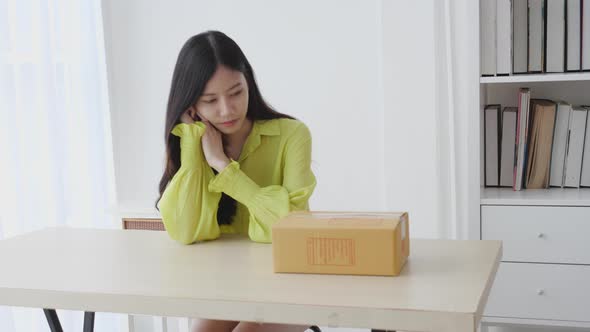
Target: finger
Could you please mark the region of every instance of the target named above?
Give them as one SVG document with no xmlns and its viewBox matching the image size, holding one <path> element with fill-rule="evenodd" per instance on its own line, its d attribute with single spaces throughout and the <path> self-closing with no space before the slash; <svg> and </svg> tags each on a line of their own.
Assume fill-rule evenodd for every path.
<svg viewBox="0 0 590 332">
<path fill-rule="evenodd" d="M 215 134 L 217 131 L 215 127 L 208 121 L 204 119 L 201 121 L 205 124 L 206 128 L 205 133 L 210 135 L 211 134 Z"/>
<path fill-rule="evenodd" d="M 196 121 L 207 122 L 209 121 L 204 117 L 202 116 L 198 110 L 195 110 L 195 115 L 198 120 Z"/>
<path fill-rule="evenodd" d="M 185 113 L 181 115 L 180 121 L 183 123 L 185 123 L 190 124 L 194 122 L 194 121 L 190 116 L 189 114 Z"/>
<path fill-rule="evenodd" d="M 212 133 L 219 133 L 219 131 L 213 124 L 206 120 L 202 121 L 206 124 L 207 128 L 209 128 Z"/>
<path fill-rule="evenodd" d="M 195 120 L 196 112 L 195 107 L 191 106 L 185 112 L 186 117 L 191 119 L 191 122 L 197 121 Z"/>
<path fill-rule="evenodd" d="M 208 130 L 210 130 L 214 129 L 210 122 L 208 121 L 203 119 L 202 121 L 205 125 Z"/>
</svg>

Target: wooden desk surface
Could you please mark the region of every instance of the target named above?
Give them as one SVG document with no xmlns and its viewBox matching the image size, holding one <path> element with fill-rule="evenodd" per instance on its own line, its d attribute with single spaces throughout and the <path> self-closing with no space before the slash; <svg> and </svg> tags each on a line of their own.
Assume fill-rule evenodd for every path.
<svg viewBox="0 0 590 332">
<path fill-rule="evenodd" d="M 343 327 L 358 327 L 420 331 L 475 331 L 482 312 L 501 257 L 501 243 L 497 241 L 412 240 L 410 258 L 402 274 L 396 277 L 283 274 L 273 274 L 271 245 L 254 243 L 245 238 L 223 237 L 217 240 L 185 246 L 172 241 L 165 232 L 50 228 L 0 241 L 0 305 L 185 317 L 197 317 L 267 322 L 278 322 Z"/>
</svg>

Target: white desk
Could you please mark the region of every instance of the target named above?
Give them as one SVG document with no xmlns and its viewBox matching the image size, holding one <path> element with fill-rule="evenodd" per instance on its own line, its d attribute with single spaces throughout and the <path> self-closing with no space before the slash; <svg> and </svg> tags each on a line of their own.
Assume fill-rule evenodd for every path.
<svg viewBox="0 0 590 332">
<path fill-rule="evenodd" d="M 165 232 L 52 228 L 0 241 L 0 305 L 153 315 L 162 316 L 192 317 L 301 324 L 340 327 L 355 327 L 417 331 L 452 331 L 464 332 L 476 330 L 501 257 L 501 242 L 495 241 L 412 240 L 409 262 L 399 277 L 388 277 L 286 274 L 273 274 L 271 245 L 257 244 L 243 238 L 227 237 L 214 241 L 184 246 L 170 240 Z"/>
</svg>

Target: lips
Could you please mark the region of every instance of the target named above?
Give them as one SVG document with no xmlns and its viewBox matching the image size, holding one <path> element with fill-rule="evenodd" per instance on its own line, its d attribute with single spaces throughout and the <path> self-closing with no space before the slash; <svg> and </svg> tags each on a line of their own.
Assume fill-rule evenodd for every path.
<svg viewBox="0 0 590 332">
<path fill-rule="evenodd" d="M 237 120 L 232 120 L 230 121 L 229 121 L 221 123 L 222 126 L 226 126 L 227 127 L 232 126 L 237 123 Z"/>
</svg>

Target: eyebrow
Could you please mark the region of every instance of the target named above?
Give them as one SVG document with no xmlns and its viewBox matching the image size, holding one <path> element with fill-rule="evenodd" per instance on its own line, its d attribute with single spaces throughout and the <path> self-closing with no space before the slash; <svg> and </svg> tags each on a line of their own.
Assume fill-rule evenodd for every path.
<svg viewBox="0 0 590 332">
<path fill-rule="evenodd" d="M 225 91 L 229 91 L 241 85 L 241 82 L 239 82 L 237 83 Z M 213 96 L 217 94 L 214 93 L 206 93 L 201 96 Z"/>
</svg>

